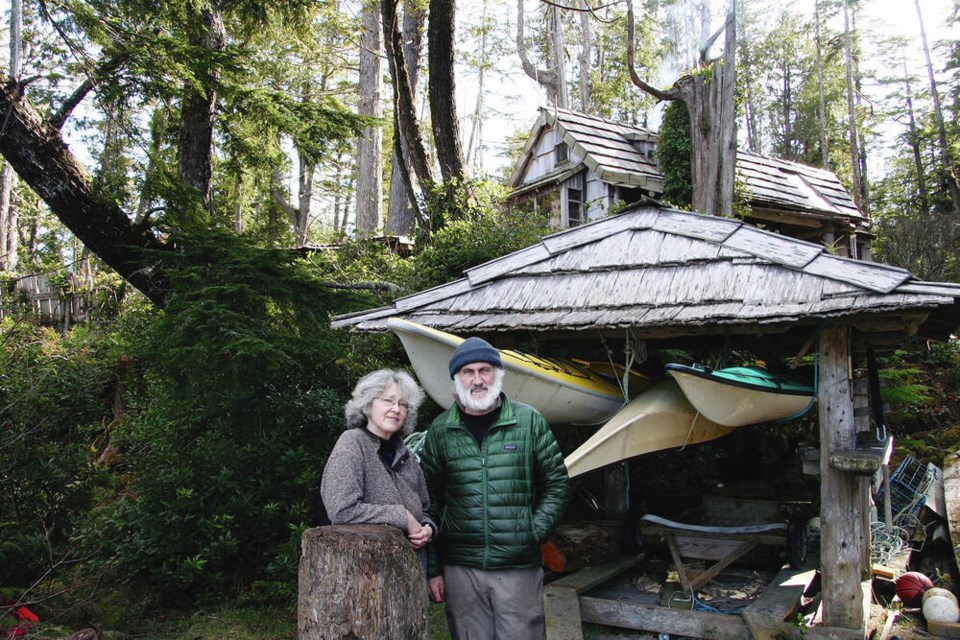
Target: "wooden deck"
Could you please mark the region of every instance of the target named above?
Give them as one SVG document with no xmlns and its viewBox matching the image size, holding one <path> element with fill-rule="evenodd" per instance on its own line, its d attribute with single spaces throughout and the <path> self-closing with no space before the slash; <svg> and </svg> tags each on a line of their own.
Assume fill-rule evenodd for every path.
<svg viewBox="0 0 960 640">
<path fill-rule="evenodd" d="M 801 596 L 815 576 L 815 570 L 796 570 L 785 568 L 778 573 L 762 596 L 750 604 L 739 614 L 726 614 L 695 610 L 681 609 L 617 598 L 588 596 L 586 592 L 609 581 L 638 564 L 639 557 L 625 556 L 604 564 L 586 568 L 545 585 L 546 640 L 583 640 L 582 622 L 586 622 L 643 631 L 714 640 L 772 640 L 776 639 L 833 640 L 863 640 L 864 630 L 831 628 L 816 625 L 802 629 L 795 619 L 800 607 Z"/>
</svg>

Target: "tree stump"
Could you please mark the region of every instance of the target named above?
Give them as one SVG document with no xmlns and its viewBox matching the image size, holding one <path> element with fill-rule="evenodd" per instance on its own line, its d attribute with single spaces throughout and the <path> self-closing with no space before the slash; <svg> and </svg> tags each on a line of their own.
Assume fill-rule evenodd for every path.
<svg viewBox="0 0 960 640">
<path fill-rule="evenodd" d="M 303 533 L 299 575 L 298 629 L 300 640 L 329 640 L 347 638 L 381 638 L 428 639 L 427 610 L 429 605 L 425 577 L 420 561 L 405 535 L 397 528 L 384 525 L 335 525 L 308 529 Z"/>
</svg>

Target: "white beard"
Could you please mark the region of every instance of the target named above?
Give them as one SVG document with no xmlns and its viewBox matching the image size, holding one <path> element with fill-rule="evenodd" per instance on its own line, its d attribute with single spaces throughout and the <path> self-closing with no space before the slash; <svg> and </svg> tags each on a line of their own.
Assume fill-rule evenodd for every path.
<svg viewBox="0 0 960 640">
<path fill-rule="evenodd" d="M 502 388 L 504 373 L 504 369 L 496 368 L 495 377 L 493 383 L 486 387 L 486 394 L 482 396 L 476 396 L 471 393 L 471 389 L 484 388 L 483 385 L 475 385 L 470 388 L 465 387 L 458 375 L 454 377 L 456 396 L 462 406 L 472 412 L 481 413 L 487 413 L 496 407 Z"/>
</svg>

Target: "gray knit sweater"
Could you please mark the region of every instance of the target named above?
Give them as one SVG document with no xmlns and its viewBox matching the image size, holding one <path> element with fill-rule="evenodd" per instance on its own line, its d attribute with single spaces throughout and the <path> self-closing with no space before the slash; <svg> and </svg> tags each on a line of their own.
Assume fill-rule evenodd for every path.
<svg viewBox="0 0 960 640">
<path fill-rule="evenodd" d="M 418 463 L 402 441 L 398 442 L 393 463 L 388 467 L 378 454 L 380 440 L 363 428 L 351 428 L 341 434 L 326 463 L 321 482 L 321 495 L 332 524 L 388 524 L 407 532 L 406 509 L 421 523 L 428 522 L 437 530 L 435 523 L 427 514 L 429 499 L 424 476 Z"/>
</svg>

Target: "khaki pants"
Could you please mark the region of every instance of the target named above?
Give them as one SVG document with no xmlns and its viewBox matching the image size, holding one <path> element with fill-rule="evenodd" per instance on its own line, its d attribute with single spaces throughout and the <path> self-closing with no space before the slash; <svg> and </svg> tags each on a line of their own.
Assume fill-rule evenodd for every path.
<svg viewBox="0 0 960 640">
<path fill-rule="evenodd" d="M 453 565 L 444 567 L 446 615 L 452 637 L 456 640 L 542 640 L 545 636 L 543 598 L 543 568 L 508 569 L 488 571 Z"/>
</svg>

